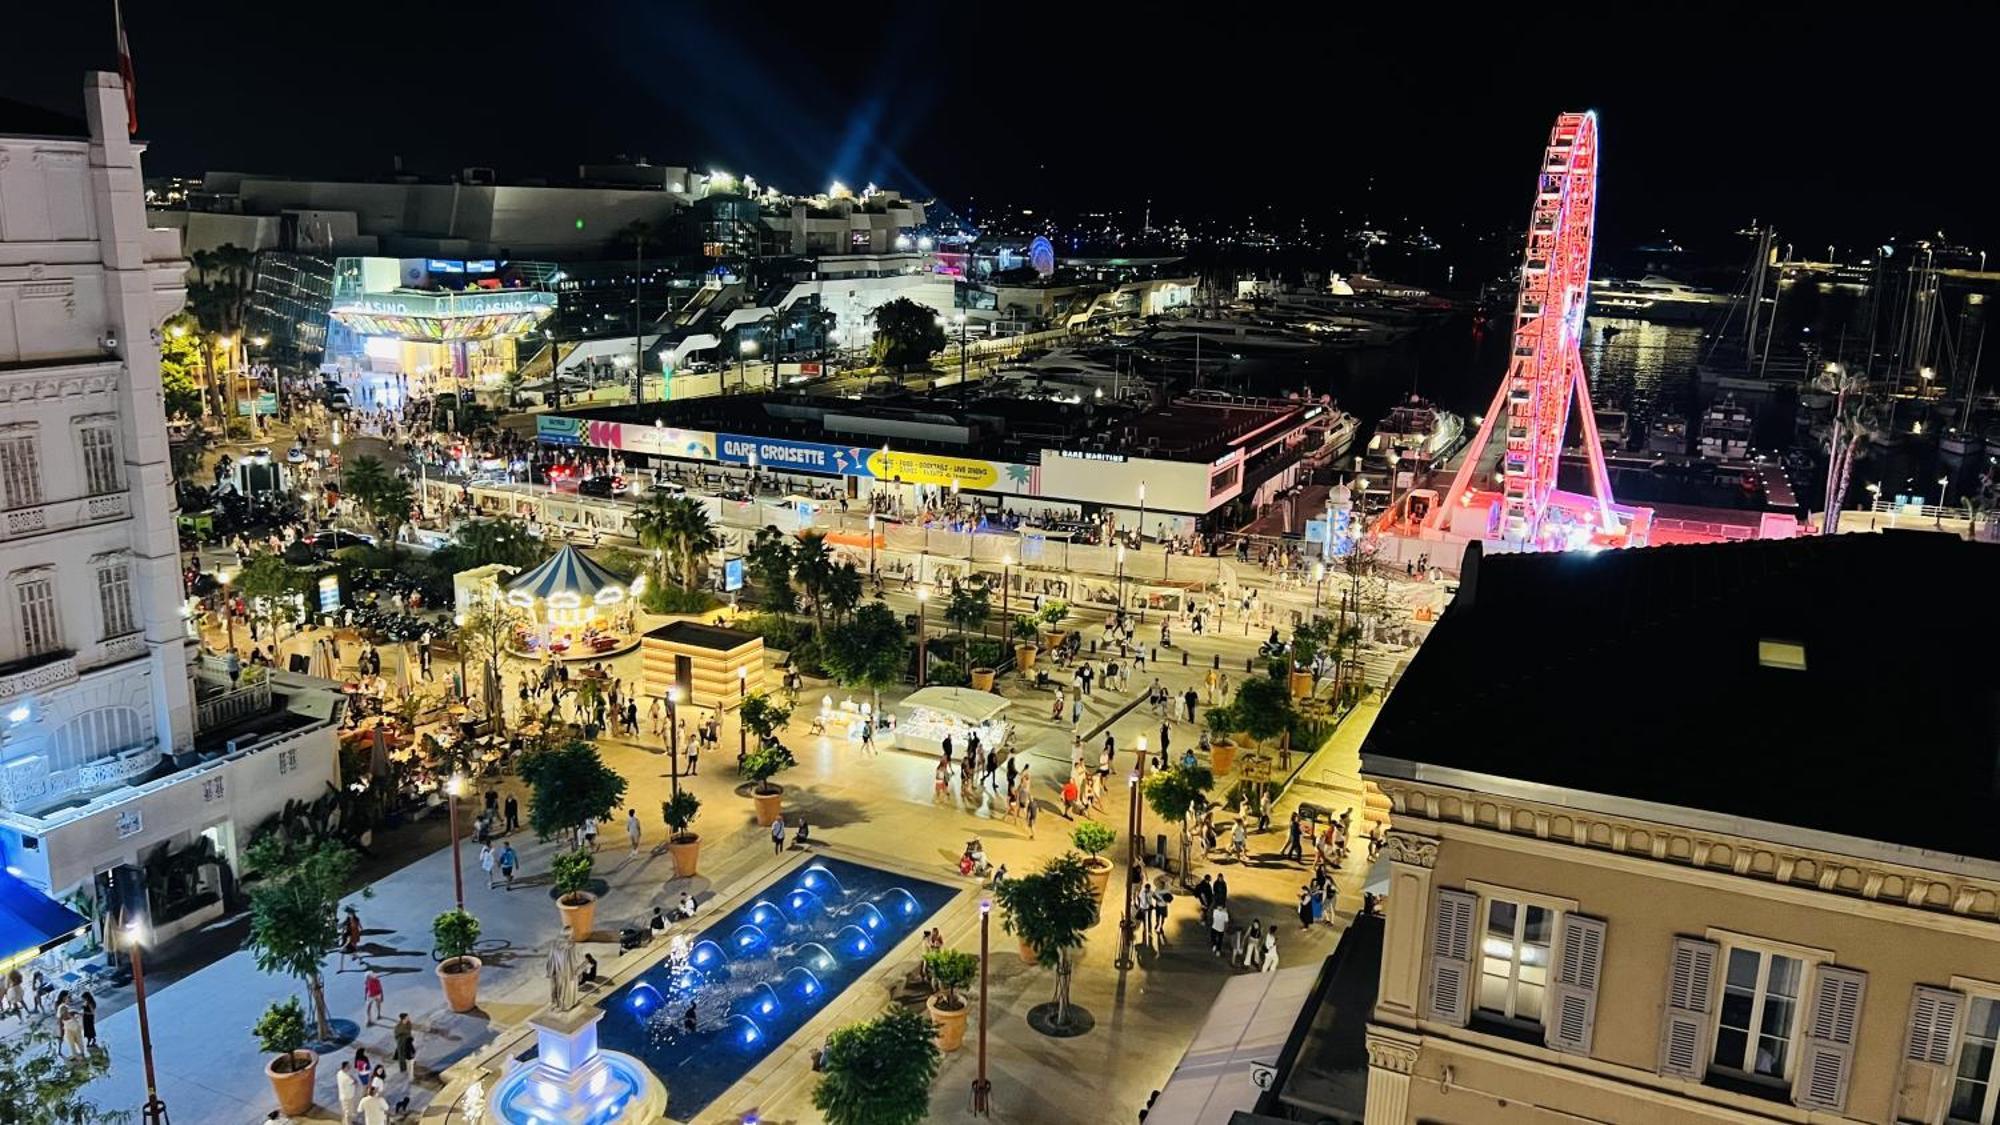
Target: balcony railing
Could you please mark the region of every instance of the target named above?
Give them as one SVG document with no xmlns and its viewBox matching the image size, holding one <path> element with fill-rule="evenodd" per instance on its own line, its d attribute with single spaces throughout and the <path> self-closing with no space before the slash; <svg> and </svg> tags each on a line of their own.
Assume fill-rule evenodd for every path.
<svg viewBox="0 0 2000 1125">
<path fill-rule="evenodd" d="M 8 510 L 0 514 L 0 538 L 10 539 L 27 537 L 127 517 L 130 511 L 129 495 L 122 491 Z"/>
<path fill-rule="evenodd" d="M 44 662 L 21 670 L 0 675 L 0 702 L 31 693 L 50 690 L 77 681 L 78 671 L 74 654 L 66 652 L 47 656 Z"/>
</svg>

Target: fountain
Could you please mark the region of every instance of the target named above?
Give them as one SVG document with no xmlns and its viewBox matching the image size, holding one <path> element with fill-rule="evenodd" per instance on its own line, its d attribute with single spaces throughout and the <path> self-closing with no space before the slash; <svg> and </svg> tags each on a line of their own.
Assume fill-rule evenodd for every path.
<svg viewBox="0 0 2000 1125">
<path fill-rule="evenodd" d="M 810 1002 L 823 994 L 824 986 L 812 970 L 802 966 L 795 966 L 787 971 L 783 979 L 788 987 Z"/>
<path fill-rule="evenodd" d="M 609 1125 L 656 1121 L 664 1117 L 667 1105 L 667 1089 L 649 1068 L 630 1055 L 598 1048 L 597 1024 L 604 1012 L 593 1007 L 562 1012 L 547 1010 L 529 1020 L 537 1039 L 536 1058 L 513 1068 L 495 1084 L 482 1116 L 487 1125 Z"/>
<path fill-rule="evenodd" d="M 824 864 L 816 863 L 804 869 L 800 882 L 802 886 L 824 896 L 829 887 L 835 893 L 845 895 L 845 889 L 841 881 L 828 870 Z"/>
<path fill-rule="evenodd" d="M 714 940 L 703 940 L 694 946 L 688 962 L 698 970 L 707 970 L 721 967 L 725 961 L 724 952 Z"/>
<path fill-rule="evenodd" d="M 728 1018 L 726 1025 L 732 1037 L 745 1046 L 753 1046 L 762 1039 L 763 1033 L 756 1023 L 747 1016 L 736 1013 Z"/>
<path fill-rule="evenodd" d="M 785 917 L 781 909 L 766 899 L 759 899 L 753 904 L 749 918 L 751 923 L 762 928 L 776 923 L 780 931 L 784 928 Z"/>
<path fill-rule="evenodd" d="M 787 902 L 795 918 L 802 922 L 812 910 L 823 905 L 820 896 L 807 889 L 799 888 L 792 891 L 787 897 Z"/>
<path fill-rule="evenodd" d="M 649 1018 L 663 1007 L 664 999 L 658 989 L 647 983 L 643 982 L 633 988 L 626 1000 L 627 1004 L 639 1019 L 644 1020 Z"/>
<path fill-rule="evenodd" d="M 888 932 L 887 920 L 882 913 L 873 903 L 863 905 L 855 914 L 866 931 L 876 934 Z"/>
<path fill-rule="evenodd" d="M 760 982 L 752 992 L 748 1000 L 748 1007 L 758 1015 L 767 1018 L 775 1015 L 783 1008 L 776 991 L 770 982 Z"/>
<path fill-rule="evenodd" d="M 891 889 L 881 896 L 881 901 L 888 904 L 893 912 L 906 917 L 916 915 L 921 908 L 915 897 L 905 888 L 898 886 Z"/>
<path fill-rule="evenodd" d="M 732 933 L 730 939 L 730 947 L 739 957 L 748 955 L 755 948 L 768 944 L 768 935 L 756 925 L 744 924 L 736 928 Z"/>
<path fill-rule="evenodd" d="M 849 924 L 834 935 L 833 945 L 845 951 L 850 950 L 857 954 L 865 955 L 873 949 L 875 943 L 859 925 Z"/>
<path fill-rule="evenodd" d="M 826 946 L 816 941 L 809 941 L 800 945 L 796 952 L 809 965 L 821 972 L 829 971 L 837 965 L 838 961 Z M 810 954 L 809 951 L 818 951 Z"/>
</svg>

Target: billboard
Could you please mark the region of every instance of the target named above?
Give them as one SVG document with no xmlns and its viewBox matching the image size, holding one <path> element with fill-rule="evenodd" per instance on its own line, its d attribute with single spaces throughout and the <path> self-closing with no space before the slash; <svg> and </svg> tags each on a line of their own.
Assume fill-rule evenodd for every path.
<svg viewBox="0 0 2000 1125">
<path fill-rule="evenodd" d="M 716 443 L 716 458 L 720 463 L 797 470 L 844 476 L 872 476 L 866 463 L 871 451 L 856 447 L 777 439 L 761 439 L 746 435 L 720 434 Z"/>
<path fill-rule="evenodd" d="M 543 414 L 537 417 L 537 440 L 547 444 L 572 446 L 582 444 L 584 422 L 580 419 Z"/>
</svg>

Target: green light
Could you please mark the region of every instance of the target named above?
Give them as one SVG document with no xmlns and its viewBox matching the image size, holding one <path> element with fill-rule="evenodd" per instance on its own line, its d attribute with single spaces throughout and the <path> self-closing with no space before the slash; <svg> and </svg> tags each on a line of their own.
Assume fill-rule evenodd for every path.
<svg viewBox="0 0 2000 1125">
<path fill-rule="evenodd" d="M 582 230 L 585 228 L 585 221 L 582 217 L 575 220 L 575 229 Z"/>
</svg>

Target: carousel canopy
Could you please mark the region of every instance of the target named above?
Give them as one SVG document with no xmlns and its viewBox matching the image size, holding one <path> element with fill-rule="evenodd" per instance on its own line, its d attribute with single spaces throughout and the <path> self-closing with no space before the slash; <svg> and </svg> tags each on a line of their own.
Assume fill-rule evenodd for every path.
<svg viewBox="0 0 2000 1125">
<path fill-rule="evenodd" d="M 549 561 L 509 581 L 506 588 L 510 595 L 519 594 L 547 602 L 554 595 L 572 595 L 586 603 L 597 600 L 597 594 L 606 590 L 623 591 L 628 582 L 589 559 L 573 546 L 565 544 Z"/>
</svg>

